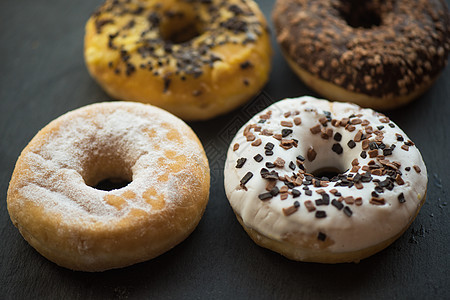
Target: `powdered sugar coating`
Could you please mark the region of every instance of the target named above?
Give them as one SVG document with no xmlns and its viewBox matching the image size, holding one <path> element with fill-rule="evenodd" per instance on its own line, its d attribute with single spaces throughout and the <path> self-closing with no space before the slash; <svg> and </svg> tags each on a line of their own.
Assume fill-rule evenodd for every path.
<svg viewBox="0 0 450 300">
<path fill-rule="evenodd" d="M 273 240 L 285 241 L 294 236 L 305 239 L 296 241 L 300 246 L 313 245 L 314 249 L 337 253 L 356 251 L 376 245 L 397 235 L 413 220 L 425 197 L 427 181 L 427 172 L 419 151 L 414 145 L 404 146 L 409 140 L 405 133 L 382 114 L 347 103 L 335 103 L 308 97 L 285 99 L 274 104 L 255 116 L 238 131 L 229 148 L 225 168 L 225 190 L 231 205 L 246 226 Z M 307 180 L 306 174 L 324 167 L 335 167 L 343 172 L 342 178 L 354 178 L 366 174 L 367 182 L 358 181 L 359 189 L 351 179 L 343 185 L 341 179 L 335 182 L 315 180 L 318 186 Z M 374 157 L 370 157 L 363 147 L 363 140 L 374 142 L 377 137 L 381 139 Z M 275 171 L 275 190 L 267 190 L 269 182 L 266 171 Z M 353 126 L 334 126 L 332 121 L 345 119 L 355 120 Z M 360 129 L 364 135 L 362 140 L 351 145 Z M 281 167 L 273 166 L 279 157 L 286 162 Z M 385 174 L 376 175 L 375 168 L 370 166 L 377 166 Z M 332 129 L 332 136 L 324 136 L 327 129 Z M 386 181 L 390 186 L 381 188 L 380 183 Z M 312 146 L 316 155 L 307 155 Z M 356 158 L 358 168 L 353 169 L 352 163 Z M 298 177 L 302 178 L 296 183 L 287 183 Z M 266 147 L 268 142 L 274 145 L 272 150 Z M 237 164 L 238 159 L 246 159 L 244 163 Z M 373 191 L 382 190 L 375 198 Z M 302 193 L 295 197 L 293 189 Z M 399 180 L 391 182 L 391 175 Z M 298 155 L 303 156 L 304 162 L 298 159 Z M 319 132 L 313 133 L 318 124 Z M 391 152 L 382 149 L 393 148 Z M 419 168 L 420 172 L 415 171 L 414 166 Z M 305 186 L 311 195 L 306 194 Z M 282 193 L 282 187 L 288 192 Z M 327 194 L 323 201 L 322 194 Z M 248 180 L 249 171 L 252 176 Z M 255 158 L 259 154 L 262 158 Z"/>
<path fill-rule="evenodd" d="M 121 218 L 126 217 L 131 210 L 138 209 L 151 214 L 155 211 L 145 195 L 151 187 L 158 194 L 163 194 L 166 206 L 183 205 L 179 186 L 197 181 L 189 171 L 191 165 L 200 164 L 207 168 L 203 158 L 204 152 L 196 139 L 190 138 L 193 134 L 190 128 L 182 121 L 170 114 L 158 108 L 143 104 L 119 102 L 111 102 L 92 105 L 67 113 L 49 124 L 31 141 L 19 159 L 18 164 L 29 168 L 25 176 L 21 176 L 18 186 L 21 197 L 14 205 L 23 206 L 28 200 L 49 213 L 58 215 L 67 223 L 84 223 L 88 225 L 93 223 L 112 224 Z M 130 176 L 131 183 L 120 189 L 108 191 L 96 189 L 86 183 L 94 185 L 100 180 L 110 177 L 125 177 Z M 176 172 L 170 174 L 171 159 L 183 158 L 185 166 Z M 102 166 L 96 166 L 96 159 L 103 164 L 110 162 L 120 167 L 118 170 L 108 170 L 111 174 L 102 174 Z M 117 207 L 108 203 L 108 197 L 126 198 L 126 203 Z M 95 170 L 86 170 L 89 166 Z"/>
</svg>

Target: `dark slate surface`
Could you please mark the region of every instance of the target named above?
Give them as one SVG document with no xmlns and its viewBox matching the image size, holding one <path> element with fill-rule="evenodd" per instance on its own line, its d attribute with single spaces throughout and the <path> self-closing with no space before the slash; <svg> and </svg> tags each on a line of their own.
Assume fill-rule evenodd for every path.
<svg viewBox="0 0 450 300">
<path fill-rule="evenodd" d="M 380 299 L 384 298 L 411 299 L 449 299 L 450 269 L 450 215 L 448 203 L 449 159 L 450 68 L 446 69 L 430 90 L 416 101 L 404 108 L 387 112 L 388 116 L 402 128 L 421 150 L 429 172 L 428 199 L 414 223 L 391 247 L 357 264 L 327 265 L 293 262 L 254 244 L 238 223 L 225 197 L 222 170 L 227 146 L 235 132 L 251 115 L 269 104 L 271 100 L 266 97 L 260 97 L 240 110 L 207 122 L 190 123 L 206 147 L 212 170 L 211 197 L 204 216 L 195 232 L 185 241 L 170 251 L 153 260 L 126 268 L 99 273 L 74 272 L 57 266 L 41 256 L 25 242 L 10 221 L 6 207 L 6 190 L 18 155 L 37 131 L 53 119 L 70 110 L 109 98 L 89 76 L 84 65 L 82 53 L 83 47 L 84 24 L 90 14 L 101 1 L 47 1 L 23 1 L 1 0 L 0 5 L 0 232 L 0 299 L 37 299 L 155 298 L 170 299 L 190 298 L 287 299 L 291 298 Z M 303 85 L 287 67 L 273 39 L 274 50 L 272 78 L 264 90 L 275 100 L 301 95 L 314 94 Z M 273 1 L 260 1 L 264 14 L 269 17 Z"/>
</svg>

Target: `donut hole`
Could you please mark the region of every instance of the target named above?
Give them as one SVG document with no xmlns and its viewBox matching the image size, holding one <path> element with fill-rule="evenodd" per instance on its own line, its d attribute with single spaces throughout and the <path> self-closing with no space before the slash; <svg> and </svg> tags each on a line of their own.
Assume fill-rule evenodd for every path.
<svg viewBox="0 0 450 300">
<path fill-rule="evenodd" d="M 339 169 L 335 167 L 322 167 L 310 173 L 313 175 L 313 176 L 322 180 L 326 180 L 328 181 L 332 179 L 332 178 L 344 173 L 344 172 Z"/>
<path fill-rule="evenodd" d="M 122 188 L 128 185 L 131 181 L 125 179 L 119 178 L 106 178 L 97 183 L 94 187 L 96 189 L 100 190 L 109 191 Z"/>
<path fill-rule="evenodd" d="M 374 0 L 369 1 L 353 0 L 339 0 L 336 8 L 340 15 L 346 22 L 350 26 L 354 28 L 371 28 L 376 26 L 380 26 L 382 22 L 382 15 L 387 6 L 384 1 Z"/>
<path fill-rule="evenodd" d="M 331 147 L 320 145 L 313 148 L 317 149 L 317 157 L 312 161 L 306 160 L 304 163 L 305 171 L 313 176 L 317 179 L 324 180 L 331 180 L 333 177 L 341 175 L 348 171 L 350 162 L 337 155 L 333 152 L 329 151 Z"/>
<path fill-rule="evenodd" d="M 159 28 L 160 34 L 162 38 L 166 43 L 171 44 L 181 44 L 189 42 L 199 36 L 204 32 L 203 26 L 194 13 L 190 13 L 189 11 L 183 11 L 177 12 L 172 10 L 169 15 L 166 12 L 166 17 L 162 19 Z"/>
<path fill-rule="evenodd" d="M 120 155 L 120 151 L 115 152 L 113 151 L 104 151 L 103 149 L 101 154 L 93 155 L 85 164 L 83 178 L 87 185 L 95 189 L 108 191 L 122 188 L 128 185 L 132 180 L 132 175 L 131 164 L 125 160 L 123 156 Z"/>
</svg>

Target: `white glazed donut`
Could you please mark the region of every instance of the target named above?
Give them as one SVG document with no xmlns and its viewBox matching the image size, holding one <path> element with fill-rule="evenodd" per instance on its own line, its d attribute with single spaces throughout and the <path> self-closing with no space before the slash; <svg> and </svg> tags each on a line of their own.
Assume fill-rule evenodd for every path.
<svg viewBox="0 0 450 300">
<path fill-rule="evenodd" d="M 229 148 L 225 168 L 225 190 L 230 203 L 240 223 L 256 243 L 294 260 L 328 263 L 357 262 L 385 248 L 401 235 L 413 221 L 425 199 L 427 182 L 427 171 L 419 151 L 402 130 L 385 116 L 370 109 L 363 109 L 356 105 L 347 103 L 335 103 L 310 97 L 281 100 L 255 116 L 240 129 Z M 330 179 L 323 176 L 325 169 L 329 174 Z"/>
<path fill-rule="evenodd" d="M 209 167 L 203 148 L 195 134 L 184 122 L 164 110 L 148 105 L 129 102 L 108 102 L 87 106 L 68 113 L 51 122 L 34 137 L 20 155 L 10 182 L 7 198 L 8 210 L 13 223 L 29 243 L 45 257 L 61 266 L 76 270 L 97 271 L 126 266 L 153 258 L 168 250 L 186 238 L 196 227 L 207 204 L 209 192 Z M 98 183 L 106 179 L 119 179 L 129 183 L 121 188 L 109 190 L 98 189 Z"/>
</svg>

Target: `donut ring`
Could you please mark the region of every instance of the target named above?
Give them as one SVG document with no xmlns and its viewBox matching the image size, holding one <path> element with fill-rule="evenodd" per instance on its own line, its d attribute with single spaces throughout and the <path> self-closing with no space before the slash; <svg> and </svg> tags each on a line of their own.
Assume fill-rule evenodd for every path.
<svg viewBox="0 0 450 300">
<path fill-rule="evenodd" d="M 450 16 L 445 0 L 390 0 L 386 1 L 320 0 L 316 1 L 298 0 L 277 0 L 273 13 L 273 17 L 277 35 L 277 40 L 288 63 L 305 84 L 325 98 L 338 101 L 353 102 L 361 106 L 381 110 L 394 108 L 405 104 L 424 93 L 433 83 L 446 65 L 450 47 Z"/>
<path fill-rule="evenodd" d="M 29 244 L 45 257 L 59 265 L 73 270 L 99 271 L 126 266 L 153 258 L 163 253 L 182 241 L 192 232 L 200 220 L 208 201 L 209 189 L 209 169 L 207 159 L 200 143 L 193 131 L 183 121 L 160 109 L 146 104 L 118 102 L 108 102 L 87 106 L 70 112 L 49 123 L 29 143 L 18 158 L 9 186 L 7 197 L 8 210 L 12 221 Z M 109 178 L 118 178 L 131 183 L 121 188 L 107 191 L 95 188 L 98 183 Z"/>
<path fill-rule="evenodd" d="M 387 247 L 405 231 L 414 219 L 425 200 L 427 185 L 427 172 L 419 151 L 402 130 L 385 116 L 370 109 L 363 109 L 353 104 L 326 101 L 308 97 L 279 101 L 255 116 L 238 131 L 229 148 L 225 168 L 225 190 L 230 203 L 239 221 L 250 236 L 256 243 L 294 260 L 327 263 L 357 262 Z"/>
<path fill-rule="evenodd" d="M 91 17 L 86 24 L 85 47 L 85 60 L 90 73 L 109 95 L 117 99 L 147 103 L 163 108 L 185 120 L 204 120 L 231 111 L 249 99 L 259 91 L 267 81 L 270 68 L 271 49 L 267 25 L 264 17 L 256 3 L 251 0 L 242 1 L 236 0 L 226 1 L 212 0 L 208 1 L 152 0 L 119 1 L 107 0 Z"/>
</svg>

